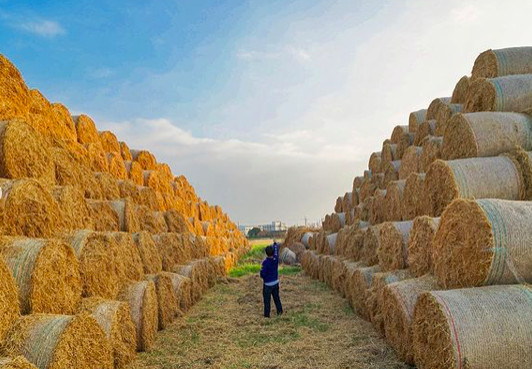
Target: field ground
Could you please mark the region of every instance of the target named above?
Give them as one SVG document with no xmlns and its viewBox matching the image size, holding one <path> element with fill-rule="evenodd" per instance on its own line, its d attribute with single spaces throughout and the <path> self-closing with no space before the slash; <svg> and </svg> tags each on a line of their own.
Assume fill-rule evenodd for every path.
<svg viewBox="0 0 532 369">
<path fill-rule="evenodd" d="M 254 269 L 247 267 L 238 274 L 238 278 L 229 278 L 209 291 L 198 304 L 193 307 L 184 318 L 180 318 L 165 330 L 159 333 L 156 345 L 150 352 L 141 354 L 130 369 L 198 369 L 202 368 L 221 369 L 254 368 L 261 369 L 398 369 L 407 367 L 396 358 L 393 352 L 375 332 L 370 324 L 359 318 L 351 309 L 345 300 L 323 284 L 308 277 L 296 267 L 284 267 L 281 271 L 281 296 L 285 313 L 282 317 L 266 319 L 261 316 L 262 310 L 261 281 Z M 257 249 L 261 245 L 255 247 L 237 269 L 260 260 Z"/>
</svg>

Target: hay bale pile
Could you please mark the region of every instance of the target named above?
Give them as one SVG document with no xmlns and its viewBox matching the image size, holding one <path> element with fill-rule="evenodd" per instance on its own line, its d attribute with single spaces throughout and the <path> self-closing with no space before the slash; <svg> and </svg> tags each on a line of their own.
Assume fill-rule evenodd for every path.
<svg viewBox="0 0 532 369">
<path fill-rule="evenodd" d="M 109 131 L 99 131 L 96 123 L 87 115 L 72 116 L 64 105 L 50 102 L 37 90 L 30 90 L 13 64 L 0 54 L 0 229 L 2 233 L 0 240 L 0 367 L 77 368 L 125 368 L 135 357 L 136 351 L 148 349 L 154 340 L 158 328 L 163 328 L 197 301 L 249 247 L 249 243 L 221 207 L 211 205 L 197 195 L 193 187 L 183 175 L 175 176 L 168 165 L 158 162 L 155 155 L 146 150 L 133 150 Z M 173 271 L 179 265 L 184 275 L 192 268 L 193 282 L 187 276 L 164 272 Z"/>
<path fill-rule="evenodd" d="M 316 246 L 302 253 L 302 268 L 313 278 L 318 278 L 347 298 L 350 304 L 361 317 L 371 321 L 404 361 L 421 369 L 458 368 L 532 368 L 532 303 L 532 230 L 532 93 L 532 46 L 485 51 L 476 59 L 471 76 L 465 76 L 453 85 L 452 97 L 433 99 L 429 107 L 410 113 L 408 125 L 395 125 L 390 140 L 385 140 L 381 151 L 370 154 L 369 169 L 353 180 L 350 202 L 344 201 L 345 195 L 340 195 L 334 205 L 334 212 L 326 216 L 321 228 L 312 237 Z M 329 240 L 336 234 L 336 246 L 331 250 Z M 311 236 L 305 235 L 299 240 L 305 245 Z M 339 221 L 347 214 L 346 223 Z"/>
</svg>

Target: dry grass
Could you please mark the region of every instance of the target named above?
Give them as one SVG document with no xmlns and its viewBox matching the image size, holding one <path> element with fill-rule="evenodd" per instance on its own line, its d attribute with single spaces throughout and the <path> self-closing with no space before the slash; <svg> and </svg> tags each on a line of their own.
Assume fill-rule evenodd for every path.
<svg viewBox="0 0 532 369">
<path fill-rule="evenodd" d="M 281 292 L 285 313 L 282 317 L 266 319 L 261 316 L 262 309 L 261 280 L 255 275 L 229 280 L 227 284 L 219 284 L 203 297 L 202 301 L 193 307 L 185 317 L 177 320 L 158 336 L 158 341 L 151 351 L 140 354 L 136 363 L 130 369 L 144 369 L 169 368 L 175 369 L 224 368 L 300 369 L 307 368 L 350 369 L 365 368 L 409 368 L 397 359 L 390 348 L 377 335 L 370 324 L 357 317 L 344 299 L 324 285 L 301 274 L 281 276 Z"/>
</svg>

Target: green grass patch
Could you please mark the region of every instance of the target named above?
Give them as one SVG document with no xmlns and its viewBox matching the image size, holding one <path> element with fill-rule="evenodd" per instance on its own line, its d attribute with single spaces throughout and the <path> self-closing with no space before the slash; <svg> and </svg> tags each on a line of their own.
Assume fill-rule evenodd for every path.
<svg viewBox="0 0 532 369">
<path fill-rule="evenodd" d="M 268 243 L 259 243 L 261 244 L 256 244 L 252 246 L 251 250 L 246 253 L 242 257 L 239 261 L 239 263 L 243 263 L 247 262 L 251 260 L 259 260 L 265 257 L 265 253 L 264 249 L 270 244 Z"/>
<path fill-rule="evenodd" d="M 279 275 L 291 275 L 298 274 L 301 270 L 302 269 L 298 266 L 280 266 L 279 271 Z"/>
<path fill-rule="evenodd" d="M 242 277 L 247 275 L 260 273 L 261 266 L 260 264 L 252 263 L 244 263 L 235 267 L 229 271 L 229 276 L 235 278 Z M 301 270 L 301 268 L 297 266 L 279 266 L 279 275 L 293 275 L 298 274 Z"/>
</svg>

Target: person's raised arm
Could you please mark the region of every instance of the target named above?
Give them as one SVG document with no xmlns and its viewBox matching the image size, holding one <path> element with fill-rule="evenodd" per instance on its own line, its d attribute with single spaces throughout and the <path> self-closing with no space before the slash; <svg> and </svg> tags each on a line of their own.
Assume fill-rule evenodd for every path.
<svg viewBox="0 0 532 369">
<path fill-rule="evenodd" d="M 273 246 L 274 250 L 274 257 L 275 259 L 279 259 L 279 244 L 275 243 L 274 244 Z"/>
</svg>

